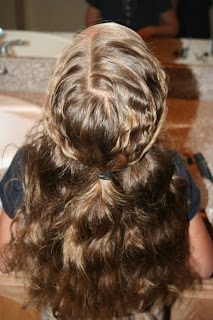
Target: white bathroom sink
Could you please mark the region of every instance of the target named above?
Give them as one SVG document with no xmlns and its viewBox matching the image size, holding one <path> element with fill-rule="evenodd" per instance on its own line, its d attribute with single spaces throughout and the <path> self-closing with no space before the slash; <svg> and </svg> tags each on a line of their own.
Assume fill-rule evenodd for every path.
<svg viewBox="0 0 213 320">
<path fill-rule="evenodd" d="M 8 96 L 0 95 L 0 169 L 3 170 L 7 168 L 10 164 L 14 155 L 19 147 L 21 147 L 24 142 L 25 136 L 35 123 L 37 121 L 41 118 L 42 111 L 41 107 L 32 104 L 22 100 Z"/>
<path fill-rule="evenodd" d="M 9 48 L 12 52 L 12 56 L 19 57 L 24 57 L 47 58 L 53 58 L 57 57 L 63 48 L 66 44 L 73 40 L 75 33 L 58 34 L 32 31 L 12 30 L 5 30 L 5 35 L 1 40 L 0 45 L 6 41 L 22 40 L 25 42 L 24 45 L 18 45 L 10 46 Z"/>
</svg>

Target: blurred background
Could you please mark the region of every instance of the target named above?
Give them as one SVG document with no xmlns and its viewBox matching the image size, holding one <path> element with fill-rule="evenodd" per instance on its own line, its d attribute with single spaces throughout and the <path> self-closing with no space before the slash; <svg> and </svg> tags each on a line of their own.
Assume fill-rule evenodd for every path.
<svg viewBox="0 0 213 320">
<path fill-rule="evenodd" d="M 81 30 L 85 24 L 85 16 L 87 5 L 85 0 L 11 0 L 0 0 L 0 27 L 4 29 L 12 29 L 14 30 L 19 29 L 23 30 L 46 31 L 73 32 L 71 31 Z M 211 24 L 211 32 L 210 37 L 213 38 L 213 4 L 211 4 L 211 8 L 209 12 Z"/>
<path fill-rule="evenodd" d="M 84 27 L 85 16 L 87 5 L 85 0 L 13 0 L 0 0 L 0 27 L 4 29 L 16 29 L 40 31 L 67 31 L 65 32 L 75 31 Z"/>
</svg>

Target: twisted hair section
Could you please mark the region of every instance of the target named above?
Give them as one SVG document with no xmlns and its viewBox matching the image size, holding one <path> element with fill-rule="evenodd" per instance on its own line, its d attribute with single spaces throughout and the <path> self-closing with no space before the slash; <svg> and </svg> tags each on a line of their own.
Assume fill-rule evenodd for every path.
<svg viewBox="0 0 213 320">
<path fill-rule="evenodd" d="M 129 34 L 124 30 L 113 26 L 105 29 L 104 26 L 98 26 L 96 31 L 88 31 L 77 37 L 75 44 L 71 44 L 64 53 L 56 68 L 50 84 L 49 91 L 46 99 L 44 116 L 49 134 L 55 142 L 59 145 L 66 156 L 78 160 L 83 164 L 92 166 L 104 171 L 113 171 L 127 166 L 138 161 L 154 142 L 165 120 L 166 114 L 166 101 L 167 90 L 166 77 L 164 72 L 155 58 L 151 56 L 149 51 L 139 36 L 130 30 Z M 88 154 L 88 144 L 92 151 Z"/>
<path fill-rule="evenodd" d="M 57 319 L 70 320 L 74 319 L 109 320 L 117 316 L 120 320 L 130 314 L 140 313 L 163 301 L 169 300 L 171 296 L 189 285 L 193 277 L 188 268 L 187 216 L 186 187 L 185 182 L 175 175 L 175 164 L 174 153 L 164 148 L 158 138 L 159 133 L 165 121 L 167 88 L 165 73 L 139 36 L 130 29 L 111 23 L 89 28 L 79 35 L 63 53 L 56 66 L 49 87 L 44 109 L 44 117 L 40 129 L 30 136 L 23 150 L 23 169 L 25 197 L 23 206 L 17 211 L 15 220 L 17 233 L 11 242 L 13 257 L 10 264 L 15 271 L 24 270 L 29 286 L 30 301 L 39 307 L 46 304 L 51 307 Z M 97 170 L 104 172 L 114 172 L 110 180 L 99 180 Z"/>
</svg>

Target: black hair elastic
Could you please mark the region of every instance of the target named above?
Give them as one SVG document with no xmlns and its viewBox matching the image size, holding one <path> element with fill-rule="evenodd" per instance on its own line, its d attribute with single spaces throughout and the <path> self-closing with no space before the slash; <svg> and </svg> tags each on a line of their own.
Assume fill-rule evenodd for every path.
<svg viewBox="0 0 213 320">
<path fill-rule="evenodd" d="M 112 176 L 114 173 L 115 172 L 102 172 L 98 170 L 98 178 L 102 180 L 110 180 Z"/>
</svg>

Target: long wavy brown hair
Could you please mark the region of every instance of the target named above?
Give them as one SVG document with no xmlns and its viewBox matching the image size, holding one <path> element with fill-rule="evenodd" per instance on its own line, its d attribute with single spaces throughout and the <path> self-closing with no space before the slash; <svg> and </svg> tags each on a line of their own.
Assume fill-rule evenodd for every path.
<svg viewBox="0 0 213 320">
<path fill-rule="evenodd" d="M 16 225 L 16 234 L 10 244 L 12 253 L 11 268 L 16 271 L 22 270 L 28 280 L 29 300 L 39 307 L 43 305 L 50 306 L 57 319 L 70 320 L 75 319 L 108 320 L 146 311 L 164 301 L 170 301 L 170 297 L 189 285 L 193 277 L 188 267 L 187 212 L 186 185 L 183 179 L 175 175 L 175 167 L 174 152 L 164 147 L 159 139 L 159 134 L 165 121 L 166 113 L 167 82 L 165 73 L 157 60 L 150 52 L 143 41 L 134 31 L 114 23 L 107 23 L 94 26 L 84 31 L 75 38 L 74 42 L 66 47 L 57 63 L 51 79 L 44 107 L 44 117 L 38 128 L 29 137 L 23 149 L 23 177 L 24 199 L 23 205 L 18 209 L 14 221 Z M 113 173 L 110 180 L 99 179 L 98 171 Z"/>
</svg>

